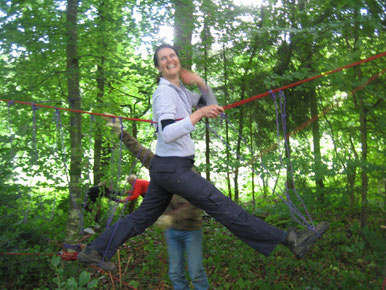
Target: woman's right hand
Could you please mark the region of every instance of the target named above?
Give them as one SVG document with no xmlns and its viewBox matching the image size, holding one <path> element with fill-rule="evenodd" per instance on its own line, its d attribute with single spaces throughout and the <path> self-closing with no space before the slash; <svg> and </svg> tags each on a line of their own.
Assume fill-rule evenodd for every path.
<svg viewBox="0 0 386 290">
<path fill-rule="evenodd" d="M 219 116 L 223 111 L 224 113 L 224 109 L 220 106 L 216 104 L 212 104 L 212 105 L 205 106 L 199 109 L 198 111 L 202 110 L 203 117 L 211 118 L 215 118 Z"/>
<path fill-rule="evenodd" d="M 193 125 L 194 125 L 199 122 L 202 118 L 206 117 L 207 118 L 215 118 L 219 116 L 225 110 L 221 106 L 214 104 L 206 106 L 205 106 L 197 110 L 190 115 L 190 119 L 191 119 Z"/>
</svg>

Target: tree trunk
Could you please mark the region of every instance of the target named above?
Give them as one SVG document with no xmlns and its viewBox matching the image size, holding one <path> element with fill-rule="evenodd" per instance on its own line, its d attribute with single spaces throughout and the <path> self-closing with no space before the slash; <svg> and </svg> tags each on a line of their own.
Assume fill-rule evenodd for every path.
<svg viewBox="0 0 386 290">
<path fill-rule="evenodd" d="M 248 64 L 242 77 L 241 93 L 240 100 L 241 100 L 245 99 L 246 91 L 246 79 L 248 75 L 251 68 L 251 64 L 255 56 L 257 51 L 258 35 L 256 35 L 250 51 L 249 53 L 249 57 Z M 239 156 L 241 153 L 241 136 L 243 136 L 245 106 L 241 106 L 240 108 L 239 117 L 239 127 L 238 129 L 239 135 L 237 139 L 237 146 L 236 151 Z M 237 202 L 239 197 L 238 180 L 239 171 L 239 167 L 238 165 L 235 171 L 234 181 L 235 201 Z"/>
<path fill-rule="evenodd" d="M 315 181 L 318 188 L 319 189 L 323 189 L 324 185 L 323 176 L 319 173 L 322 166 L 321 154 L 320 139 L 320 134 L 318 118 L 316 118 L 316 120 L 312 123 L 313 143 L 314 162 L 316 174 L 315 175 Z M 317 116 L 318 114 L 318 110 L 316 94 L 314 86 L 308 90 L 308 91 L 310 98 L 310 103 L 311 117 L 313 116 Z M 322 193 L 318 196 L 323 199 L 323 193 Z"/>
<path fill-rule="evenodd" d="M 228 86 L 228 70 L 226 54 L 226 49 L 224 44 L 223 46 L 223 51 L 222 56 L 223 56 L 224 76 L 224 84 L 223 89 L 224 87 L 224 92 L 225 100 L 229 100 L 229 92 L 227 88 Z M 232 199 L 231 178 L 230 173 L 231 169 L 229 165 L 230 159 L 230 154 L 229 149 L 230 148 L 226 147 L 226 158 L 227 164 L 226 162 L 227 181 L 228 195 L 230 199 Z M 225 123 L 226 127 L 225 129 L 226 131 L 226 143 L 229 144 L 229 127 L 228 122 Z"/>
<path fill-rule="evenodd" d="M 209 129 L 207 125 L 205 128 L 205 155 L 206 165 L 205 169 L 206 173 L 206 178 L 209 182 L 210 180 L 210 174 L 211 170 L 210 161 L 210 138 Z M 208 55 L 207 38 L 208 28 L 206 21 L 205 17 L 204 24 L 203 40 L 204 46 L 204 79 L 207 84 L 208 80 L 208 71 L 207 67 Z M 205 118 L 205 122 L 209 125 L 209 118 Z"/>
<path fill-rule="evenodd" d="M 205 126 L 205 148 L 206 166 L 206 178 L 209 182 L 210 180 L 210 174 L 211 170 L 210 161 L 210 134 L 208 126 Z M 206 61 L 205 64 L 205 82 L 207 82 L 206 71 L 207 70 L 206 65 Z M 209 118 L 205 118 L 205 122 L 209 125 L 210 120 Z M 205 56 L 206 59 L 207 56 Z M 206 51 L 205 54 L 206 55 Z"/>
<path fill-rule="evenodd" d="M 105 58 L 104 54 L 107 46 L 105 40 L 103 33 L 103 29 L 101 29 L 101 34 L 98 38 L 97 42 L 99 54 L 99 62 L 97 66 L 97 70 L 96 81 L 98 90 L 97 93 L 97 98 L 96 100 L 99 108 L 103 108 L 103 103 L 105 88 L 106 81 L 105 74 Z M 94 180 L 94 184 L 98 184 L 101 180 L 103 176 L 102 167 L 102 155 L 103 157 L 102 138 L 103 138 L 102 133 L 101 123 L 99 119 L 97 119 L 96 124 L 96 131 L 94 139 L 94 165 L 93 170 Z M 99 20 L 98 25 L 102 27 L 105 21 L 105 10 L 104 3 L 101 3 L 98 9 Z"/>
<path fill-rule="evenodd" d="M 361 155 L 361 159 L 362 169 L 361 176 L 362 180 L 361 193 L 361 201 L 362 205 L 361 214 L 361 226 L 364 227 L 367 223 L 367 206 L 368 200 L 367 202 L 368 179 L 366 166 L 367 160 L 367 111 L 364 105 L 363 94 L 361 93 L 359 97 L 360 105 L 360 121 L 361 143 L 362 150 Z"/>
<path fill-rule="evenodd" d="M 81 126 L 81 117 L 80 113 L 70 112 L 70 126 L 71 154 L 69 194 L 69 212 L 65 240 L 70 243 L 75 241 L 80 229 L 80 211 L 79 202 L 81 198 L 81 172 L 82 150 L 81 135 L 82 137 Z M 77 48 L 77 16 L 78 0 L 68 0 L 66 13 L 67 19 L 67 44 L 66 48 L 67 58 L 67 66 L 66 71 L 67 75 L 68 97 L 69 105 L 70 109 L 81 110 L 81 104 L 79 82 L 79 62 Z"/>
<path fill-rule="evenodd" d="M 355 185 L 357 173 L 357 167 L 354 165 L 348 164 L 347 169 L 348 194 L 350 199 L 350 212 L 352 213 L 354 212 L 354 208 L 356 204 L 355 197 Z M 358 161 L 358 156 L 353 142 L 351 137 L 350 135 L 349 141 L 350 139 L 350 144 L 355 157 L 355 160 Z"/>
<path fill-rule="evenodd" d="M 365 99 L 364 101 L 365 93 L 361 92 L 353 94 L 358 96 L 359 102 L 357 102 L 358 108 L 360 113 L 359 120 L 360 124 L 361 146 L 361 177 L 362 181 L 361 190 L 361 206 L 362 204 L 361 213 L 361 227 L 364 227 L 367 223 L 367 200 L 368 180 L 366 164 L 367 162 L 367 114 L 367 110 L 365 106 Z M 354 43 L 353 47 L 354 53 L 358 51 L 359 47 L 359 38 L 360 24 L 358 20 L 358 17 L 360 13 L 359 9 L 355 7 L 354 14 Z M 363 75 L 359 66 L 355 66 L 355 71 L 359 81 Z"/>
<path fill-rule="evenodd" d="M 286 162 L 286 185 L 289 190 L 294 190 L 294 180 L 292 174 L 291 167 L 289 163 L 291 151 L 291 147 L 290 138 L 289 138 L 285 141 L 287 142 L 288 150 L 285 150 Z"/>
<path fill-rule="evenodd" d="M 234 201 L 237 202 L 238 202 L 239 198 L 239 193 L 238 180 L 239 170 L 239 166 L 237 166 L 236 170 L 234 172 L 234 179 L 233 177 L 234 185 Z"/>
<path fill-rule="evenodd" d="M 255 182 L 254 177 L 255 179 L 255 173 L 253 169 L 252 171 L 251 177 L 252 191 L 252 196 L 253 208 L 254 210 L 256 205 L 255 196 Z M 250 131 L 251 141 L 250 148 L 251 146 L 251 151 L 254 152 L 253 143 L 253 122 L 250 122 Z M 251 116 L 250 119 L 252 119 Z M 253 164 L 252 167 L 253 168 Z"/>
<path fill-rule="evenodd" d="M 174 43 L 176 48 L 179 52 L 180 57 L 183 61 L 183 67 L 191 70 L 192 62 L 192 47 L 191 45 L 194 26 L 194 18 L 193 14 L 194 10 L 194 2 L 187 0 L 172 0 L 175 8 L 174 21 Z"/>
<path fill-rule="evenodd" d="M 136 122 L 133 122 L 132 135 L 131 137 L 126 131 L 122 136 L 122 141 L 125 145 L 127 143 L 126 147 L 132 152 L 135 148 L 139 147 L 141 148 L 142 147 L 141 151 L 145 149 L 145 153 L 150 154 L 151 152 L 151 156 L 154 156 L 153 151 L 152 153 L 150 149 L 143 148 L 141 144 L 137 141 L 137 135 L 138 131 Z M 132 213 L 135 209 L 138 203 L 138 199 L 136 199 L 128 203 L 128 213 Z M 141 162 L 144 160 L 140 160 Z M 134 109 L 132 110 L 135 110 L 135 106 Z M 146 168 L 150 169 L 147 167 L 146 167 Z M 131 142 L 128 141 L 130 140 Z M 131 147 L 128 146 L 130 145 Z M 136 156 L 138 155 L 133 155 Z"/>
<path fill-rule="evenodd" d="M 103 176 L 102 167 L 102 159 L 101 161 L 102 153 L 102 130 L 100 122 L 99 123 L 97 119 L 96 126 L 96 130 L 94 140 L 94 165 L 93 170 L 94 180 L 94 184 L 98 184 L 101 180 Z M 104 69 L 104 58 L 105 57 L 101 56 L 100 63 L 97 68 L 97 80 L 96 78 L 98 90 L 97 97 L 97 103 L 102 104 L 103 102 L 105 82 Z"/>
<path fill-rule="evenodd" d="M 347 195 L 350 201 L 349 206 L 350 213 L 354 213 L 355 199 L 355 189 L 356 173 L 357 169 L 355 165 L 352 165 L 351 160 L 350 150 L 347 150 L 348 160 L 349 162 L 345 161 L 341 162 L 343 167 L 346 172 L 347 186 L 346 185 L 347 191 Z M 334 146 L 335 158 L 339 159 L 339 154 L 337 148 L 342 146 L 336 143 L 334 131 L 332 124 L 326 117 L 325 120 L 329 124 L 331 133 L 330 134 Z M 348 139 L 350 142 L 351 147 L 355 157 L 355 159 L 358 163 L 357 155 L 354 144 L 352 140 L 352 136 L 349 136 Z M 346 202 L 346 196 L 344 196 L 343 202 Z"/>
</svg>

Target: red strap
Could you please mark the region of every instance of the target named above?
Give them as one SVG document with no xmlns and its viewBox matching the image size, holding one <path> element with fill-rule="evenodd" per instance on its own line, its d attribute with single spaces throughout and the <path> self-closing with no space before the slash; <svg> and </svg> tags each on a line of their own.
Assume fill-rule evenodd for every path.
<svg viewBox="0 0 386 290">
<path fill-rule="evenodd" d="M 73 260 L 77 260 L 78 253 L 76 252 L 68 252 L 64 250 L 62 250 L 59 254 L 62 260 L 69 261 Z"/>
</svg>

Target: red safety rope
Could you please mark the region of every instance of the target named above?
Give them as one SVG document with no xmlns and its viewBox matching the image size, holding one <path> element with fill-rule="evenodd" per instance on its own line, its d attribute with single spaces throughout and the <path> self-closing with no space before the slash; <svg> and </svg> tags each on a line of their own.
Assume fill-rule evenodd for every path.
<svg viewBox="0 0 386 290">
<path fill-rule="evenodd" d="M 363 63 L 368 62 L 386 55 L 386 51 L 382 53 L 378 54 L 369 58 L 344 66 L 318 75 L 316 76 L 305 79 L 288 85 L 272 90 L 273 93 L 287 89 L 310 81 L 324 76 L 329 75 L 342 70 L 358 65 Z M 269 90 L 267 92 L 260 94 L 244 100 L 239 101 L 223 107 L 225 111 L 226 110 L 239 106 L 257 99 L 259 99 L 266 96 L 270 94 Z"/>
<path fill-rule="evenodd" d="M 287 139 L 296 134 L 315 121 L 326 114 L 333 109 L 336 105 L 337 104 L 332 104 L 325 108 L 319 113 L 313 116 L 309 119 L 301 124 L 292 131 L 287 133 L 286 136 Z M 370 78 L 359 86 L 355 88 L 351 91 L 351 94 L 355 94 L 358 91 L 362 89 L 376 79 L 386 71 L 386 69 L 384 69 L 380 72 L 379 72 Z M 261 156 L 263 156 L 268 153 L 275 149 L 277 145 L 277 143 L 273 143 L 270 147 L 266 149 L 262 152 Z"/>
<path fill-rule="evenodd" d="M 315 121 L 319 118 L 328 113 L 334 106 L 335 108 L 335 104 L 331 104 L 330 106 L 326 107 L 323 111 L 318 114 L 315 115 L 310 119 L 306 121 L 293 130 L 293 131 L 286 134 L 286 138 L 288 139 L 291 135 L 295 134 L 303 129 L 311 123 Z M 381 75 L 386 71 L 386 69 L 385 69 L 380 72 L 376 74 L 359 86 L 353 89 L 351 92 L 352 95 L 356 93 L 358 91 L 362 89 L 373 81 Z"/>
<path fill-rule="evenodd" d="M 15 103 L 33 106 L 38 107 L 42 107 L 46 108 L 62 110 L 67 111 L 82 113 L 93 115 L 103 116 L 107 117 L 116 118 L 120 118 L 134 121 L 138 121 L 152 123 L 157 123 L 151 120 L 141 119 L 135 118 L 123 117 L 107 114 L 98 113 L 85 111 L 72 109 L 67 108 L 63 108 L 46 105 L 38 104 L 29 102 L 17 101 L 12 100 L 0 99 L 0 101 Z"/>
<path fill-rule="evenodd" d="M 49 253 L 23 253 L 13 252 L 9 252 L 7 253 L 0 253 L 0 255 L 43 255 L 54 256 L 58 255 L 57 253 L 53 254 Z"/>
<path fill-rule="evenodd" d="M 60 256 L 62 260 L 68 261 L 73 260 L 77 260 L 78 253 L 76 252 L 68 252 L 63 250 L 59 252 L 54 254 L 52 253 L 22 253 L 16 252 L 0 253 L 0 255 L 15 255 L 22 256 L 20 255 L 33 256 L 31 255 L 42 256 L 44 255 L 49 256 L 55 256 L 59 255 Z"/>
<path fill-rule="evenodd" d="M 377 59 L 386 55 L 386 52 L 381 53 L 366 59 L 358 61 L 354 63 L 326 72 L 313 77 L 308 78 L 285 86 L 272 90 L 273 93 L 293 87 L 313 80 L 351 67 L 367 62 Z M 119 116 L 97 113 L 66 108 L 62 108 L 45 105 L 28 102 L 17 101 L 2 99 L 0 101 L 11 102 L 28 105 L 39 107 L 43 107 L 74 112 L 90 114 L 91 115 L 95 115 L 109 117 L 119 118 Z M 224 111 L 244 104 L 251 101 L 262 98 L 270 94 L 268 90 L 267 92 L 257 95 L 247 99 L 243 100 L 224 106 Z M 132 118 L 124 117 L 120 117 L 123 119 L 152 123 L 157 123 L 151 120 Z"/>
<path fill-rule="evenodd" d="M 62 250 L 59 254 L 62 260 L 66 261 L 70 261 L 77 260 L 78 256 L 78 252 L 69 252 Z"/>
</svg>

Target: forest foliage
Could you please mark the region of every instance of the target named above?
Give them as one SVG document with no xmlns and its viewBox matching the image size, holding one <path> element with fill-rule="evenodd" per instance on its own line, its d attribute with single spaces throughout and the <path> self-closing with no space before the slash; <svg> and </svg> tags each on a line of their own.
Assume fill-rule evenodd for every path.
<svg viewBox="0 0 386 290">
<path fill-rule="evenodd" d="M 85 194 L 92 185 L 104 180 L 112 183 L 117 191 L 125 191 L 125 179 L 131 172 L 148 179 L 148 173 L 107 126 L 101 116 L 68 111 L 73 109 L 100 114 L 107 113 L 122 117 L 115 120 L 143 145 L 154 150 L 155 130 L 151 123 L 125 119 L 152 120 L 151 98 L 156 86 L 157 72 L 153 65 L 153 48 L 163 42 L 176 43 L 186 60 L 184 64 L 202 76 L 213 89 L 220 105 L 226 106 L 272 90 L 322 74 L 319 78 L 283 90 L 285 100 L 274 102 L 270 95 L 227 110 L 226 117 L 209 123 L 215 134 L 201 122 L 194 133 L 197 146 L 196 165 L 217 187 L 252 213 L 283 229 L 297 225 L 280 196 L 286 198 L 286 191 L 300 209 L 303 200 L 314 221 L 329 220 L 331 229 L 304 261 L 293 260 L 284 249 L 279 249 L 268 259 L 239 242 L 218 223 L 208 217 L 205 223 L 204 261 L 211 284 L 218 289 L 327 288 L 358 289 L 362 288 L 379 289 L 385 278 L 386 185 L 385 158 L 385 4 L 377 0 L 338 1 L 278 0 L 253 1 L 255 5 L 239 5 L 230 0 L 173 1 L 95 0 L 10 0 L 0 2 L 0 201 L 1 224 L 0 247 L 0 285 L 5 288 L 57 289 L 98 288 L 127 287 L 91 268 L 60 260 L 57 255 L 49 256 L 63 248 L 63 243 L 88 243 L 80 233 L 86 226 L 102 231 L 112 217 L 113 221 L 129 211 L 109 200 L 101 200 L 102 218 L 99 230 L 93 222 L 94 215 L 84 213 Z M 121 279 L 140 289 L 171 288 L 167 273 L 167 254 L 161 230 L 151 226 L 143 235 L 129 240 L 120 251 Z M 372 60 L 329 74 L 325 73 L 378 55 Z M 73 7 L 77 15 L 72 23 L 69 7 Z M 28 256 L 13 256 L 6 253 L 35 253 Z"/>
</svg>

